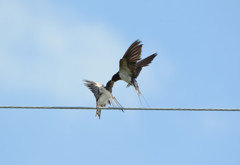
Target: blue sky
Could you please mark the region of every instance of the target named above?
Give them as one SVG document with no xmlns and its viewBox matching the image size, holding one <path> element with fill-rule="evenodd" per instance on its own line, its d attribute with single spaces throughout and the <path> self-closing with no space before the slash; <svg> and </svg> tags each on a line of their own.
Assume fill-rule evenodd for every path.
<svg viewBox="0 0 240 165">
<path fill-rule="evenodd" d="M 156 1 L 152 0 L 124 1 L 54 1 L 0 0 L 0 99 L 1 105 L 52 106 L 95 106 L 95 100 L 92 94 L 83 84 L 82 79 L 88 79 L 105 84 L 118 69 L 118 62 L 130 44 L 138 38 L 144 43 L 142 56 L 143 58 L 157 51 L 158 55 L 150 66 L 143 69 L 138 79 L 140 89 L 152 107 L 223 108 L 240 108 L 240 82 L 239 71 L 240 51 L 239 47 L 240 43 L 239 1 L 234 0 L 224 1 L 209 0 L 195 1 L 184 0 Z M 212 165 L 239 164 L 240 114 L 236 112 L 203 112 L 127 111 L 123 113 L 119 111 L 103 111 L 101 121 L 94 117 L 95 111 L 59 110 L 6 110 L 0 110 L 0 164 L 13 165 L 29 165 L 56 164 L 60 165 L 77 164 L 138 164 L 142 165 L 151 164 Z M 124 107 L 142 107 L 133 88 L 126 88 L 126 83 L 119 82 L 114 86 L 113 93 Z"/>
</svg>

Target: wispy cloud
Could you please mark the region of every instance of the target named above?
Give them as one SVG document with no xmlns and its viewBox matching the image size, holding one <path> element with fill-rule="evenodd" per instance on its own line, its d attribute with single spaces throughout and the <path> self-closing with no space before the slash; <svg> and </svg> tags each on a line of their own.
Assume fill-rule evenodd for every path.
<svg viewBox="0 0 240 165">
<path fill-rule="evenodd" d="M 0 26 L 1 36 L 0 43 L 1 47 L 0 52 L 0 68 L 1 84 L 2 88 L 12 90 L 25 89 L 46 90 L 46 93 L 51 94 L 57 101 L 70 100 L 69 98 L 74 101 L 78 100 L 86 101 L 84 96 L 86 92 L 90 93 L 82 84 L 82 79 L 90 79 L 104 84 L 109 79 L 113 73 L 111 69 L 117 70 L 117 65 L 108 61 L 118 61 L 119 56 L 115 53 L 118 51 L 120 55 L 122 50 L 120 41 L 118 41 L 116 36 L 106 25 L 74 19 L 70 21 L 61 17 L 53 7 L 45 2 L 44 6 L 48 6 L 43 15 L 33 16 L 37 14 L 32 10 L 30 10 L 31 6 L 21 4 L 16 1 L 6 2 L 0 7 L 1 17 Z"/>
<path fill-rule="evenodd" d="M 89 90 L 83 84 L 82 79 L 88 79 L 105 84 L 118 69 L 118 65 L 119 59 L 123 54 L 128 45 L 123 44 L 120 37 L 107 25 L 101 22 L 87 21 L 75 13 L 66 11 L 65 15 L 57 8 L 47 1 L 38 1 L 35 3 L 27 3 L 14 1 L 4 1 L 0 6 L 0 76 L 1 78 L 0 87 L 8 92 L 16 93 L 21 92 L 30 93 L 36 97 L 38 92 L 52 98 L 53 104 L 80 105 L 94 105 L 95 101 L 93 96 Z M 163 57 L 161 52 L 161 60 L 155 59 L 154 63 L 158 61 L 158 66 L 151 65 L 151 68 L 144 69 L 139 77 L 139 84 L 143 94 L 155 93 L 158 90 L 162 90 L 160 85 L 156 83 L 159 76 L 164 77 L 168 76 L 172 66 Z M 113 92 L 118 98 L 120 102 L 124 102 L 126 106 L 137 106 L 139 102 L 136 94 L 133 88 L 125 89 L 126 83 L 122 82 L 116 84 Z M 143 54 L 143 58 L 149 55 L 151 54 Z M 92 97 L 90 102 L 87 96 Z M 1 96 L 4 97 L 4 92 Z"/>
</svg>

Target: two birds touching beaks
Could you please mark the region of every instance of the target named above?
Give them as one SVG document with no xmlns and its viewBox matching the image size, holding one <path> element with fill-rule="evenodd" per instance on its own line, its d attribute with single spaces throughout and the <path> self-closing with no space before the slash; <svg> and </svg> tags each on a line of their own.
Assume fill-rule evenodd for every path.
<svg viewBox="0 0 240 165">
<path fill-rule="evenodd" d="M 130 47 L 127 50 L 122 58 L 119 63 L 119 71 L 111 77 L 113 78 L 107 82 L 106 87 L 102 84 L 95 82 L 87 80 L 84 80 L 86 86 L 91 90 L 94 95 L 96 99 L 96 106 L 97 110 L 95 115 L 99 117 L 100 120 L 101 111 L 100 107 L 105 107 L 107 103 L 112 104 L 116 103 L 118 107 L 119 106 L 122 107 L 120 104 L 112 94 L 112 90 L 114 83 L 118 81 L 118 80 L 122 80 L 129 84 L 126 86 L 133 86 L 137 92 L 138 96 L 141 95 L 138 84 L 136 80 L 140 73 L 142 69 L 142 67 L 148 66 L 157 55 L 157 53 L 155 53 L 142 60 L 141 59 L 142 46 L 141 41 L 137 40 L 136 41 L 132 43 Z"/>
</svg>

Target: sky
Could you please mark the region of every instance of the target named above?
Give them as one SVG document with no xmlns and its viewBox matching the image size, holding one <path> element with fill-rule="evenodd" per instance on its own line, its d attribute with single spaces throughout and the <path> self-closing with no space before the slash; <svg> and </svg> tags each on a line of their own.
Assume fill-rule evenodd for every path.
<svg viewBox="0 0 240 165">
<path fill-rule="evenodd" d="M 24 0 L 0 0 L 0 105 L 25 106 L 95 106 L 95 99 L 93 95 L 83 84 L 83 78 L 105 84 L 118 71 L 119 61 L 129 46 L 137 39 L 143 42 L 142 58 L 157 52 L 158 56 L 154 60 L 151 65 L 143 69 L 138 79 L 140 89 L 151 107 L 182 108 L 240 108 L 240 78 L 239 74 L 240 68 L 240 20 L 240 2 L 236 0 L 198 0 L 194 1 L 186 0 L 179 1 L 175 0 L 163 1 L 150 0 L 114 1 L 41 0 L 32 1 Z M 240 160 L 239 153 L 240 125 L 239 112 L 196 112 L 162 111 L 116 111 L 106 110 L 102 112 L 101 119 L 95 118 L 95 111 L 89 110 L 40 110 L 0 109 L 0 164 L 11 165 L 50 165 L 105 164 L 126 165 L 130 164 L 203 165 L 238 165 Z M 113 89 L 113 94 L 124 107 L 147 107 L 146 103 L 141 104 L 133 87 L 126 88 L 126 82 L 117 82 Z"/>
</svg>

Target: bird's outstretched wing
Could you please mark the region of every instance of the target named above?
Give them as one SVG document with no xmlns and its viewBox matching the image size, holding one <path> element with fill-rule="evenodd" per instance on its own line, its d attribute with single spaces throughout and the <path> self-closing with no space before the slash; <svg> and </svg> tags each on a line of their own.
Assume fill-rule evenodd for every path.
<svg viewBox="0 0 240 165">
<path fill-rule="evenodd" d="M 92 92 L 94 95 L 96 99 L 97 100 L 98 100 L 101 94 L 100 95 L 100 90 L 98 90 L 102 87 L 104 87 L 103 84 L 102 84 L 95 82 L 87 80 L 82 80 L 86 83 L 83 84 L 88 87 Z"/>
<path fill-rule="evenodd" d="M 157 53 L 155 53 L 145 58 L 138 62 L 137 63 L 137 67 L 143 67 L 148 66 L 157 55 Z"/>
<path fill-rule="evenodd" d="M 144 59 L 140 60 L 142 61 L 137 62 L 137 64 L 135 76 L 134 78 L 137 78 L 140 73 L 142 69 L 142 67 L 148 66 L 157 55 L 157 53 L 155 53 L 149 56 Z"/>
<path fill-rule="evenodd" d="M 134 75 L 136 71 L 137 61 L 139 61 L 141 58 L 142 46 L 141 41 L 137 40 L 133 43 L 132 43 L 130 47 L 129 47 L 120 61 L 120 66 L 119 64 L 120 70 L 123 69 L 130 70 L 132 73 Z"/>
</svg>

